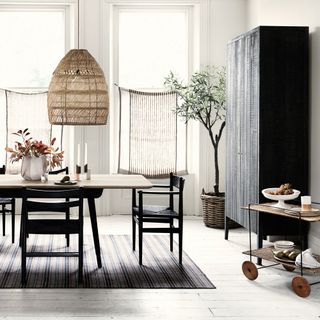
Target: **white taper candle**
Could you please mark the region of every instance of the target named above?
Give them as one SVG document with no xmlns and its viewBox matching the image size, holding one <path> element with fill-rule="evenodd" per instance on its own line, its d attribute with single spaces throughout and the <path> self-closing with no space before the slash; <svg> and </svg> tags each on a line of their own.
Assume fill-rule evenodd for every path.
<svg viewBox="0 0 320 320">
<path fill-rule="evenodd" d="M 88 155 L 87 150 L 87 143 L 85 143 L 85 150 L 84 161 L 84 165 L 88 164 L 88 160 L 87 162 L 88 158 L 87 160 Z"/>
<path fill-rule="evenodd" d="M 80 144 L 78 144 L 77 157 L 77 165 L 81 166 L 80 165 Z"/>
</svg>

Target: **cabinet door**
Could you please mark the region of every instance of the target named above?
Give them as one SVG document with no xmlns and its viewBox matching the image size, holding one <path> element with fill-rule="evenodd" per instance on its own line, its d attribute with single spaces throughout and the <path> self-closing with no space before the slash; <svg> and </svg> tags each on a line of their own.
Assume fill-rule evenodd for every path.
<svg viewBox="0 0 320 320">
<path fill-rule="evenodd" d="M 243 226 L 248 227 L 248 216 L 239 208 L 249 203 L 258 202 L 259 184 L 258 134 L 259 116 L 259 81 L 258 77 L 259 67 L 259 33 L 253 33 L 240 38 L 228 44 L 228 78 L 227 97 L 228 101 L 227 116 L 227 164 L 226 171 L 227 175 L 226 188 L 226 215 Z M 252 218 L 252 230 L 256 232 L 256 220 L 254 215 Z"/>
<path fill-rule="evenodd" d="M 227 92 L 227 117 L 226 121 L 227 137 L 227 162 L 226 171 L 227 175 L 226 186 L 226 214 L 228 217 L 242 225 L 244 225 L 244 215 L 241 209 L 241 205 L 243 205 L 243 198 L 242 173 L 243 167 L 241 150 L 243 126 L 243 114 L 245 101 L 243 95 L 244 91 L 245 67 L 244 63 L 245 59 L 245 45 L 246 41 L 243 37 L 237 40 L 232 42 L 228 45 Z"/>
<path fill-rule="evenodd" d="M 244 43 L 242 64 L 244 65 L 241 92 L 241 103 L 239 104 L 240 124 L 239 128 L 240 142 L 240 151 L 238 156 L 240 164 L 240 178 L 239 182 L 240 194 L 240 206 L 244 206 L 250 203 L 259 203 L 259 144 L 259 36 L 260 32 L 256 31 L 247 35 L 243 40 Z M 242 214 L 241 220 L 241 224 L 248 228 L 248 214 Z M 252 230 L 257 232 L 257 226 L 256 215 L 252 215 Z"/>
<path fill-rule="evenodd" d="M 226 181 L 226 192 L 225 215 L 235 221 L 240 222 L 239 207 L 238 183 L 239 177 L 239 163 L 238 159 L 239 145 L 239 129 L 238 131 L 239 114 L 237 105 L 238 101 L 238 86 L 239 82 L 238 77 L 240 74 L 238 59 L 239 58 L 238 53 L 241 48 L 241 46 L 238 41 L 234 41 L 228 44 L 228 53 L 227 76 L 227 102 L 226 125 Z"/>
</svg>

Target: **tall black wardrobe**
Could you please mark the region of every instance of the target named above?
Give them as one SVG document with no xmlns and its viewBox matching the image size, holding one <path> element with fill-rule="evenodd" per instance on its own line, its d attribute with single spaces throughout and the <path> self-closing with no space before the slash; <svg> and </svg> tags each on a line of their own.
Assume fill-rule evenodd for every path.
<svg viewBox="0 0 320 320">
<path fill-rule="evenodd" d="M 226 177 L 225 238 L 228 239 L 228 219 L 234 220 L 244 227 L 248 227 L 248 215 L 239 208 L 250 203 L 268 202 L 261 193 L 262 188 L 277 187 L 286 182 L 291 182 L 294 188 L 300 190 L 302 195 L 308 194 L 309 174 L 309 31 L 307 27 L 260 26 L 240 36 L 229 42 L 228 47 L 227 80 L 227 117 L 226 121 L 227 151 Z M 296 220 L 259 213 L 252 218 L 252 230 L 258 234 L 258 245 L 261 246 L 263 237 L 270 235 L 285 235 L 298 234 L 298 224 Z M 308 225 L 306 222 L 302 227 L 307 242 Z"/>
</svg>

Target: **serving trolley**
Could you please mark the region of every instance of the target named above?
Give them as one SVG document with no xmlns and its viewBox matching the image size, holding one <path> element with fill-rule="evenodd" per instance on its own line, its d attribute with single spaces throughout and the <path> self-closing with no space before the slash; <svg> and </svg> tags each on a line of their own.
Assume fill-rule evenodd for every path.
<svg viewBox="0 0 320 320">
<path fill-rule="evenodd" d="M 320 273 L 320 268 L 312 268 L 312 269 L 295 265 L 294 261 L 290 262 L 285 260 L 280 261 L 274 257 L 273 250 L 273 246 L 259 248 L 254 250 L 252 249 L 251 234 L 251 212 L 254 211 L 261 213 L 287 217 L 299 220 L 298 227 L 298 235 L 301 248 L 303 248 L 303 241 L 304 239 L 301 230 L 302 221 L 311 222 L 315 222 L 320 221 L 320 211 L 310 212 L 302 212 L 300 206 L 293 205 L 288 209 L 279 208 L 274 206 L 274 203 L 264 203 L 260 204 L 250 204 L 247 206 L 241 207 L 248 213 L 249 225 L 249 250 L 242 253 L 250 256 L 250 260 L 244 261 L 242 265 L 242 270 L 245 276 L 250 280 L 255 280 L 258 276 L 258 270 L 261 269 L 271 267 L 278 265 L 282 265 L 285 270 L 291 272 L 298 268 L 300 275 L 296 276 L 292 279 L 292 289 L 299 297 L 309 297 L 311 290 L 311 286 L 320 283 L 320 281 L 309 283 L 307 279 L 304 276 L 305 273 L 312 274 L 316 274 Z M 251 261 L 253 257 L 257 257 L 259 262 L 262 259 L 273 263 L 269 265 L 257 265 Z M 320 263 L 320 255 L 313 254 L 314 258 Z M 313 202 L 312 205 L 320 205 L 320 203 Z M 303 265 L 303 258 L 301 254 L 301 265 Z"/>
</svg>

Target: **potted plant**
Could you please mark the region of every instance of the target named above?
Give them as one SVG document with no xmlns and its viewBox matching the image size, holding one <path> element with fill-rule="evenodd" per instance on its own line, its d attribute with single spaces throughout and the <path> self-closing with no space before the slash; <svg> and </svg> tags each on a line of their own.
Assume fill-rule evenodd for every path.
<svg viewBox="0 0 320 320">
<path fill-rule="evenodd" d="M 224 228 L 224 193 L 220 192 L 220 182 L 219 159 L 218 154 L 220 141 L 226 124 L 225 120 L 226 112 L 226 72 L 224 67 L 206 67 L 206 68 L 193 74 L 188 84 L 185 84 L 180 80 L 171 72 L 165 79 L 164 86 L 169 90 L 176 92 L 181 99 L 181 103 L 178 103 L 175 112 L 180 116 L 185 118 L 186 122 L 193 120 L 199 121 L 205 127 L 208 132 L 213 149 L 214 157 L 214 172 L 215 172 L 213 192 L 205 193 L 204 189 L 201 196 L 204 212 L 204 222 L 208 227 Z"/>
<path fill-rule="evenodd" d="M 46 176 L 46 173 L 48 169 L 50 170 L 58 166 L 61 166 L 61 162 L 64 156 L 64 152 L 58 150 L 60 149 L 53 146 L 57 138 L 53 138 L 50 143 L 50 145 L 44 144 L 41 140 L 39 141 L 32 138 L 27 128 L 14 133 L 13 134 L 19 137 L 22 141 L 15 141 L 15 145 L 14 148 L 6 147 L 5 150 L 11 154 L 10 159 L 11 162 L 15 162 L 22 159 L 21 174 L 24 179 L 29 180 L 40 180 L 42 176 Z"/>
</svg>

